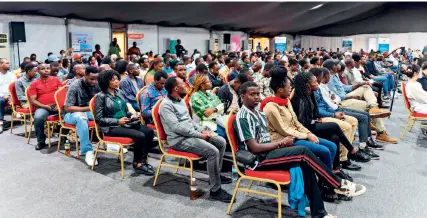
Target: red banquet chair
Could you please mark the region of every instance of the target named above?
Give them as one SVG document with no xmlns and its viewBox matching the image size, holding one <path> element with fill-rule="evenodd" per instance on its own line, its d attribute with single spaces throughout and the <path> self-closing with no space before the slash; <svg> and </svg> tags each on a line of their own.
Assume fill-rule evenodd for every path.
<svg viewBox="0 0 427 218">
<path fill-rule="evenodd" d="M 95 164 L 97 158 L 98 152 L 100 152 L 112 154 L 117 155 L 121 162 L 121 170 L 122 180 L 124 177 L 124 158 L 123 147 L 131 145 L 134 143 L 133 139 L 126 137 L 115 137 L 105 136 L 101 137 L 101 135 L 99 131 L 98 125 L 95 120 L 95 106 L 96 96 L 95 96 L 91 99 L 90 104 L 90 110 L 94 119 L 94 122 L 96 135 L 99 141 L 97 144 L 96 148 L 94 161 L 92 166 L 92 170 L 94 170 Z M 100 143 L 105 144 L 116 144 L 120 146 L 119 152 L 109 151 L 105 149 L 100 149 Z"/>
<path fill-rule="evenodd" d="M 190 97 L 187 95 L 186 95 L 183 100 L 184 100 L 184 101 L 186 105 L 191 118 L 193 118 L 192 115 L 193 115 L 192 112 L 192 108 L 190 104 Z"/>
<path fill-rule="evenodd" d="M 140 109 L 140 118 L 141 124 L 145 125 L 145 122 L 142 114 L 140 98 L 142 93 L 148 86 L 145 86 L 139 90 L 136 95 L 136 99 L 138 106 Z M 154 131 L 156 130 L 155 126 L 151 124 L 147 124 L 147 128 L 148 127 L 154 130 Z"/>
<path fill-rule="evenodd" d="M 238 150 L 238 142 L 236 134 L 233 125 L 236 119 L 236 114 L 230 114 L 227 120 L 226 129 L 227 136 L 231 147 L 233 159 L 233 163 L 236 170 L 240 177 L 237 181 L 233 194 L 233 196 L 228 208 L 227 213 L 229 216 L 238 190 L 239 191 L 243 191 L 248 195 L 249 193 L 253 193 L 272 197 L 277 198 L 278 202 L 278 218 L 282 218 L 282 212 L 281 185 L 285 185 L 290 183 L 290 175 L 288 171 L 281 170 L 267 171 L 259 171 L 247 169 L 246 168 L 245 172 L 240 171 L 236 157 L 236 153 Z M 252 190 L 251 188 L 254 181 L 264 182 L 271 183 L 277 186 L 277 194 L 261 191 Z M 241 188 L 240 184 L 243 179 L 250 180 L 249 188 Z"/>
<path fill-rule="evenodd" d="M 405 105 L 405 107 L 408 113 L 408 120 L 405 126 L 400 138 L 403 139 L 408 127 L 410 127 L 409 131 L 412 131 L 413 126 L 427 127 L 427 125 L 419 124 L 415 124 L 415 122 L 420 121 L 427 121 L 427 114 L 417 112 L 412 109 L 411 106 L 406 94 L 406 83 L 402 83 L 402 94 Z"/>
<path fill-rule="evenodd" d="M 161 167 L 176 168 L 175 173 L 177 173 L 179 169 L 184 169 L 190 171 L 190 182 L 193 177 L 193 161 L 201 160 L 201 157 L 195 154 L 191 153 L 178 151 L 169 146 L 166 148 L 167 144 L 167 140 L 165 131 L 161 122 L 159 111 L 161 102 L 164 100 L 160 99 L 154 106 L 152 110 L 153 118 L 156 128 L 158 139 L 159 147 L 162 153 L 155 177 L 154 181 L 153 186 L 155 186 L 160 172 Z M 176 165 L 165 163 L 165 157 L 179 158 L 178 164 Z M 185 159 L 189 161 L 191 167 L 186 167 L 186 161 L 183 166 L 180 166 L 180 159 Z"/>
<path fill-rule="evenodd" d="M 67 137 L 67 135 L 63 133 L 63 129 L 67 129 L 74 132 L 75 133 L 71 135 L 76 142 L 76 159 L 79 159 L 80 156 L 79 151 L 79 139 L 76 130 L 76 126 L 74 125 L 69 124 L 65 123 L 61 116 L 59 116 L 59 122 L 61 126 L 59 134 L 58 148 L 57 150 L 59 153 L 60 149 L 61 141 L 61 137 Z M 56 104 L 58 109 L 58 113 L 62 115 L 63 108 L 65 103 L 67 91 L 68 91 L 68 87 L 67 86 L 63 86 L 56 91 L 54 96 Z M 91 139 L 93 138 L 93 134 L 95 125 L 95 121 L 89 121 L 88 124 L 89 131 L 91 131 Z"/>
<path fill-rule="evenodd" d="M 18 120 L 22 123 L 24 123 L 24 132 L 26 138 L 28 133 L 27 128 L 27 119 L 31 119 L 31 113 L 30 109 L 26 109 L 21 107 L 21 103 L 18 99 L 16 92 L 15 83 L 15 81 L 9 85 L 8 89 L 11 96 L 11 107 L 12 111 L 11 118 L 11 124 L 10 131 L 12 134 L 13 126 L 13 122 L 14 120 Z M 21 117 L 17 117 L 18 114 Z"/>
</svg>

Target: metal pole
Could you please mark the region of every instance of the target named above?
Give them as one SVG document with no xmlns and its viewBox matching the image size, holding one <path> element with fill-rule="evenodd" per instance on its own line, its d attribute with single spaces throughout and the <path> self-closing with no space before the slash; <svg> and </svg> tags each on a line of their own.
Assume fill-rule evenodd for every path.
<svg viewBox="0 0 427 218">
<path fill-rule="evenodd" d="M 18 67 L 20 64 L 20 53 L 19 46 L 19 42 L 17 42 L 18 58 Z"/>
</svg>

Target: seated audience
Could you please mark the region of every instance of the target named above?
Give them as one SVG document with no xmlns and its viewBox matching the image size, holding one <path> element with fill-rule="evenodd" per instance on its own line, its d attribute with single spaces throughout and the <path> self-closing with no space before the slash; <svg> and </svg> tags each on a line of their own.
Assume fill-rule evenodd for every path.
<svg viewBox="0 0 427 218">
<path fill-rule="evenodd" d="M 143 81 L 139 76 L 140 71 L 139 69 L 139 65 L 136 64 L 131 62 L 127 66 L 127 77 L 121 80 L 120 83 L 120 88 L 125 99 L 127 103 L 131 104 L 134 110 L 136 111 L 140 111 L 140 108 L 135 98 L 138 91 L 144 87 Z"/>
<path fill-rule="evenodd" d="M 260 96 L 261 100 L 265 99 L 267 97 L 273 96 L 273 92 L 270 87 L 270 81 L 271 79 L 270 72 L 269 72 L 274 65 L 272 64 L 266 64 L 263 71 L 262 76 L 262 77 L 257 83 L 260 89 Z"/>
<path fill-rule="evenodd" d="M 120 75 L 120 76 L 119 80 L 123 80 L 128 77 L 127 71 L 127 67 L 129 63 L 128 61 L 121 59 L 116 62 L 116 67 L 112 69 L 115 69 Z"/>
<path fill-rule="evenodd" d="M 38 72 L 37 65 L 34 63 L 28 63 L 25 67 L 25 76 L 21 77 L 16 81 L 15 86 L 16 93 L 17 97 L 21 104 L 21 107 L 27 109 L 29 108 L 29 102 L 27 102 L 27 98 L 25 92 L 25 91 L 30 85 L 30 84 L 36 80 L 36 76 Z"/>
<path fill-rule="evenodd" d="M 188 111 L 186 104 L 182 99 L 187 93 L 182 79 L 175 77 L 169 77 L 165 83 L 165 87 L 169 95 L 161 103 L 159 112 L 162 124 L 167 135 L 168 144 L 175 149 L 179 151 L 187 152 L 196 154 L 207 160 L 207 166 L 209 178 L 210 190 L 210 197 L 215 200 L 228 203 L 231 201 L 232 196 L 221 188 L 221 184 L 228 184 L 232 182 L 231 179 L 220 175 L 224 154 L 226 147 L 226 143 L 225 139 L 219 136 L 215 136 L 211 131 L 203 130 L 201 126 L 192 120 Z"/>
<path fill-rule="evenodd" d="M 365 67 L 365 75 L 370 79 L 381 82 L 383 85 L 383 91 L 385 96 L 389 96 L 390 95 L 390 91 L 394 88 L 394 82 L 392 74 L 386 74 L 384 75 L 379 72 L 375 66 L 374 61 L 375 63 L 375 55 L 376 54 L 372 53 L 369 55 L 369 59 L 366 63 L 364 67 Z"/>
<path fill-rule="evenodd" d="M 418 65 L 414 64 L 410 66 L 409 66 L 405 73 L 409 78 L 407 83 L 406 84 L 406 96 L 413 110 L 416 112 L 427 114 L 427 93 L 422 87 L 421 83 L 417 82 L 421 73 L 420 71 L 420 67 Z M 424 64 L 423 65 L 425 68 Z"/>
<path fill-rule="evenodd" d="M 10 62 L 5 58 L 0 58 L 0 135 L 3 131 L 3 127 L 5 108 L 10 98 L 9 88 L 9 84 L 14 81 L 16 80 L 16 76 L 10 71 Z"/>
<path fill-rule="evenodd" d="M 58 111 L 54 97 L 55 92 L 62 86 L 61 81 L 56 77 L 50 76 L 50 65 L 42 63 L 37 68 L 40 75 L 40 78 L 34 81 L 29 87 L 28 93 L 30 98 L 31 104 L 36 107 L 34 115 L 34 125 L 36 133 L 37 139 L 37 144 L 35 148 L 37 150 L 41 150 L 46 146 L 45 142 L 46 138 L 44 130 L 44 124 L 46 120 L 49 115 L 54 115 L 58 113 Z"/>
<path fill-rule="evenodd" d="M 203 63 L 202 63 L 198 65 L 197 65 L 196 69 L 196 73 L 192 75 L 189 79 L 190 84 L 193 84 L 193 82 L 195 75 L 200 74 L 207 75 L 208 71 L 208 67 Z"/>
<path fill-rule="evenodd" d="M 216 93 L 219 98 L 224 105 L 224 110 L 226 114 L 229 114 L 230 112 L 238 110 L 241 106 L 242 105 L 241 100 L 241 98 L 239 94 L 239 89 L 241 85 L 242 84 L 246 82 L 250 79 L 248 74 L 246 74 L 240 73 L 242 74 L 238 74 L 236 78 L 219 88 Z"/>
<path fill-rule="evenodd" d="M 365 187 L 340 178 L 335 175 L 332 170 L 320 161 L 308 148 L 297 146 L 292 146 L 294 142 L 294 137 L 290 136 L 276 142 L 272 142 L 267 127 L 267 118 L 257 107 L 260 100 L 259 95 L 259 89 L 254 82 L 250 81 L 243 84 L 241 88 L 241 93 L 243 100 L 243 106 L 236 116 L 236 120 L 234 124 L 234 129 L 236 130 L 239 142 L 239 149 L 249 151 L 256 155 L 257 161 L 251 166 L 245 166 L 248 168 L 259 171 L 268 170 L 288 170 L 299 165 L 303 174 L 304 186 L 304 191 L 309 201 L 311 217 L 333 217 L 325 211 L 316 176 L 317 174 L 319 181 L 322 185 L 334 190 L 338 194 L 343 194 L 347 196 L 357 196 L 362 194 L 366 191 Z"/>
<path fill-rule="evenodd" d="M 68 80 L 66 85 L 69 86 L 76 81 L 84 77 L 85 76 L 85 72 L 86 66 L 83 64 L 76 64 L 75 66 L 74 64 L 73 71 L 74 77 Z"/>
<path fill-rule="evenodd" d="M 417 78 L 417 82 L 419 82 L 422 86 L 423 90 L 427 92 L 427 62 L 424 62 L 421 64 L 422 68 L 422 72 L 420 74 L 418 80 Z"/>
<path fill-rule="evenodd" d="M 229 75 L 229 81 L 234 80 L 237 75 L 244 69 L 248 69 L 247 68 L 243 68 L 239 61 L 235 61 L 233 65 L 234 66 L 233 70 Z"/>
<path fill-rule="evenodd" d="M 90 140 L 89 135 L 88 121 L 93 120 L 93 117 L 89 107 L 89 103 L 92 98 L 100 91 L 98 84 L 97 85 L 98 69 L 90 66 L 85 69 L 85 76 L 71 84 L 68 89 L 64 105 L 65 114 L 64 118 L 64 122 L 68 124 L 76 126 L 76 132 L 79 137 L 80 147 L 79 154 L 85 156 L 85 160 L 88 165 L 92 166 L 94 158 L 94 154 Z"/>
<path fill-rule="evenodd" d="M 219 66 L 218 62 L 210 62 L 208 68 L 209 68 L 208 75 L 209 78 L 212 84 L 212 89 L 217 87 L 221 87 L 224 84 L 220 77 L 219 72 Z"/>
<path fill-rule="evenodd" d="M 164 65 L 162 61 L 163 60 L 155 59 L 154 59 L 151 65 L 151 66 L 145 76 L 143 80 L 144 80 L 144 84 L 147 85 L 152 83 L 154 79 L 154 76 L 156 72 L 161 71 Z"/>
<path fill-rule="evenodd" d="M 163 71 L 159 71 L 154 74 L 154 81 L 148 85 L 148 87 L 144 89 L 145 90 L 141 93 L 140 102 L 141 113 L 143 117 L 146 124 L 153 124 L 154 122 L 152 118 L 152 109 L 159 99 L 164 98 L 166 97 L 167 93 L 164 87 L 166 79 L 168 78 L 168 74 Z"/>
<path fill-rule="evenodd" d="M 119 78 L 120 77 L 119 73 L 113 70 L 106 70 L 98 74 L 98 82 L 101 92 L 96 96 L 95 109 L 95 119 L 101 131 L 105 136 L 116 137 L 124 137 L 131 138 L 134 142 L 133 146 L 134 150 L 134 156 L 132 164 L 135 172 L 150 176 L 154 175 L 154 167 L 147 162 L 149 149 L 154 145 L 152 141 L 154 136 L 154 131 L 139 122 L 137 117 L 131 117 L 122 94 L 119 88 L 120 83 Z"/>
</svg>

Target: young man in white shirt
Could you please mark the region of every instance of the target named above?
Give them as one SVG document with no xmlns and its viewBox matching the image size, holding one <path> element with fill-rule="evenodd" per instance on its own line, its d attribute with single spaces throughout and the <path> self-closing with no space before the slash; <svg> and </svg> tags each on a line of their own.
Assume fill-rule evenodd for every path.
<svg viewBox="0 0 427 218">
<path fill-rule="evenodd" d="M 16 80 L 16 76 L 10 71 L 10 62 L 5 58 L 0 58 L 0 135 L 3 131 L 3 127 L 4 117 L 5 107 L 10 98 L 10 94 L 8 88 L 10 83 Z"/>
</svg>

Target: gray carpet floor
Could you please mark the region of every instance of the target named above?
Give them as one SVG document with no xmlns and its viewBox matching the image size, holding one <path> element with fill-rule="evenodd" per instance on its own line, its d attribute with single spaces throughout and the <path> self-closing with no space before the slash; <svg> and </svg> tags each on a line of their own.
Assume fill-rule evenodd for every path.
<svg viewBox="0 0 427 218">
<path fill-rule="evenodd" d="M 154 217 L 164 218 L 177 217 L 227 217 L 226 212 L 228 204 L 210 201 L 207 194 L 195 201 L 189 199 L 188 173 L 181 171 L 176 174 L 167 169 L 163 170 L 157 186 L 153 187 L 153 177 L 134 174 L 131 164 L 132 152 L 126 155 L 125 180 L 120 177 L 120 165 L 114 157 L 101 155 L 99 166 L 92 172 L 83 161 L 65 156 L 62 151 L 57 153 L 55 147 L 38 151 L 33 150 L 37 139 L 32 138 L 29 145 L 23 137 L 23 125 L 13 129 L 14 135 L 7 131 L 0 135 L 0 217 L 30 217 L 34 218 L 67 217 Z M 427 195 L 427 141 L 417 126 L 412 131 L 406 134 L 405 138 L 395 145 L 386 145 L 386 150 L 379 152 L 381 160 L 362 164 L 363 168 L 361 172 L 350 172 L 355 181 L 366 186 L 368 191 L 363 195 L 355 198 L 350 202 L 325 203 L 327 211 L 339 217 L 356 218 L 427 217 Z M 231 215 L 233 217 L 267 218 L 277 216 L 277 202 L 271 198 L 254 195 L 247 197 L 239 193 Z M 391 119 L 385 120 L 388 134 L 398 139 L 408 116 L 406 115 L 401 96 L 396 102 Z M 208 178 L 202 166 L 195 174 L 199 187 L 206 190 Z M 283 193 L 283 217 L 297 217 L 296 213 L 287 206 L 287 193 Z M 150 163 L 157 166 L 159 155 L 157 151 L 150 153 Z M 224 164 L 224 175 L 230 175 L 230 162 Z M 262 184 L 255 189 L 275 191 Z M 232 192 L 235 184 L 223 186 L 227 191 Z M 57 139 L 53 138 L 54 146 Z"/>
</svg>

